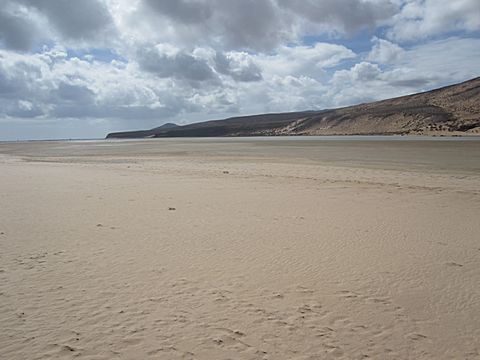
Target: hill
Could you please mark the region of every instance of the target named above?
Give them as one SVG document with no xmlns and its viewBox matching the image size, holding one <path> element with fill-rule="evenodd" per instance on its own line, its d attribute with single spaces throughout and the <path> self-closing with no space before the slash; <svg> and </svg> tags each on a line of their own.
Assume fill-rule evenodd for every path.
<svg viewBox="0 0 480 360">
<path fill-rule="evenodd" d="M 150 130 L 112 133 L 107 135 L 107 138 L 183 137 L 232 136 L 267 136 L 290 135 L 384 135 L 405 134 L 428 135 L 480 135 L 480 77 L 465 82 L 417 94 L 330 110 L 254 115 L 202 122 L 181 126 L 169 124 Z"/>
</svg>

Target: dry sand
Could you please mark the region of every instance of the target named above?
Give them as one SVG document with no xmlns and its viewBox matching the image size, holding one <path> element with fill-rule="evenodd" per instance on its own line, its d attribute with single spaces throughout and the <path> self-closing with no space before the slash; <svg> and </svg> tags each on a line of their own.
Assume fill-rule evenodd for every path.
<svg viewBox="0 0 480 360">
<path fill-rule="evenodd" d="M 10 359 L 479 359 L 480 349 L 480 141 L 396 141 L 210 140 L 206 139 L 115 142 L 41 142 L 0 144 L 0 233 L 0 359 Z"/>
</svg>

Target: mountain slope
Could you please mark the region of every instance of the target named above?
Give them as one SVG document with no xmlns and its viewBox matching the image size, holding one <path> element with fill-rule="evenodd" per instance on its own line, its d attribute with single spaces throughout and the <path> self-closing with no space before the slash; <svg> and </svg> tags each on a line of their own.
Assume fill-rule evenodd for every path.
<svg viewBox="0 0 480 360">
<path fill-rule="evenodd" d="M 159 133 L 167 130 L 171 130 L 180 126 L 172 123 L 167 123 L 163 125 L 149 130 L 143 130 L 123 132 L 120 132 L 108 134 L 106 138 L 119 138 L 117 139 L 126 138 L 150 138 L 154 137 Z"/>
<path fill-rule="evenodd" d="M 480 77 L 465 82 L 422 93 L 342 108 L 330 110 L 258 115 L 203 122 L 170 128 L 161 127 L 150 130 L 108 134 L 107 138 L 170 137 L 238 136 L 312 135 L 401 134 L 446 135 L 451 134 L 480 134 Z"/>
</svg>

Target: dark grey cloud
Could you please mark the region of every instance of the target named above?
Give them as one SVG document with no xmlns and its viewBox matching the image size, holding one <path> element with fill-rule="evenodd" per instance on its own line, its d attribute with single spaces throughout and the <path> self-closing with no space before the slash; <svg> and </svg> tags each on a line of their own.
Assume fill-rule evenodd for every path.
<svg viewBox="0 0 480 360">
<path fill-rule="evenodd" d="M 211 16 L 213 11 L 210 4 L 206 1 L 184 0 L 144 0 L 146 5 L 153 10 L 158 12 L 175 20 L 181 21 L 183 23 L 197 23 L 207 21 Z"/>
<path fill-rule="evenodd" d="M 0 42 L 7 48 L 20 51 L 25 51 L 30 49 L 34 42 L 35 38 L 35 26 L 27 19 L 17 14 L 13 14 L 7 11 L 7 9 L 0 4 L 1 8 L 0 9 Z"/>
<path fill-rule="evenodd" d="M 303 0 L 299 1 L 291 0 L 148 0 L 142 0 L 145 8 L 148 13 L 156 14 L 157 18 L 153 17 L 153 24 L 158 25 L 158 17 L 164 20 L 170 21 L 170 25 L 174 27 L 180 40 L 187 43 L 202 44 L 206 43 L 217 48 L 225 49 L 267 51 L 273 50 L 280 44 L 290 41 L 295 41 L 307 31 L 320 31 L 326 33 L 350 33 L 360 29 L 369 28 L 374 29 L 379 24 L 389 19 L 400 10 L 398 6 L 388 0 L 374 1 L 352 0 Z"/>
<path fill-rule="evenodd" d="M 44 115 L 44 112 L 42 108 L 36 104 L 31 103 L 27 101 L 21 101 L 5 103 L 4 105 L 5 115 L 10 117 L 25 118 L 33 118 L 38 117 Z M 2 102 L 0 99 L 0 103 Z"/>
<path fill-rule="evenodd" d="M 82 84 L 73 84 L 66 82 L 60 82 L 57 87 L 51 92 L 49 98 L 45 100 L 53 107 L 49 115 L 56 118 L 107 118 L 128 119 L 132 120 L 141 119 L 151 119 L 174 116 L 183 108 L 185 108 L 185 104 L 173 101 L 166 106 L 160 107 L 151 107 L 144 105 L 125 105 L 119 100 L 113 104 L 98 103 L 96 93 L 86 85 Z"/>
<path fill-rule="evenodd" d="M 94 39 L 100 35 L 99 33 L 111 27 L 113 23 L 111 15 L 104 3 L 98 0 L 83 0 L 79 1 L 63 0 L 23 0 L 28 5 L 37 9 L 46 16 L 48 20 L 60 33 L 64 37 L 70 39 Z"/>
<path fill-rule="evenodd" d="M 146 11 L 155 15 L 152 19 L 153 24 L 158 25 L 158 17 L 168 21 L 175 27 L 176 34 L 182 42 L 200 44 L 229 49 L 244 49 L 269 50 L 275 47 L 279 42 L 292 36 L 291 29 L 286 17 L 282 17 L 274 0 L 174 0 L 142 0 Z"/>
<path fill-rule="evenodd" d="M 71 103 L 82 106 L 87 105 L 93 104 L 95 101 L 95 94 L 92 90 L 87 87 L 83 85 L 79 85 L 71 84 L 64 82 L 60 82 L 57 88 L 52 92 L 52 96 L 59 100 L 55 102 Z"/>
<path fill-rule="evenodd" d="M 364 28 L 369 28 L 374 29 L 378 23 L 391 18 L 395 13 L 399 11 L 398 6 L 389 1 L 376 1 L 376 2 L 356 0 L 324 0 L 320 1 L 312 0 L 302 0 L 298 1 L 286 0 L 277 0 L 278 4 L 282 7 L 312 22 L 330 26 L 333 31 L 343 30 L 347 32 L 352 32 Z"/>
<path fill-rule="evenodd" d="M 238 49 L 248 49 L 267 50 L 272 48 L 279 44 L 281 40 L 287 39 L 291 35 L 288 23 L 283 21 L 274 2 L 270 0 L 235 0 L 227 1 L 217 0 L 215 5 L 218 12 L 216 19 L 220 30 L 219 35 L 222 36 L 227 47 Z"/>
<path fill-rule="evenodd" d="M 0 0 L 0 44 L 5 48 L 20 51 L 27 51 L 38 45 L 51 40 L 52 35 L 56 34 L 60 39 L 93 43 L 104 42 L 108 39 L 112 40 L 115 32 L 115 26 L 111 15 L 104 2 L 97 0 L 83 0 L 79 1 L 61 0 Z"/>
<path fill-rule="evenodd" d="M 157 76 L 163 78 L 172 77 L 189 81 L 203 81 L 212 80 L 215 78 L 215 74 L 212 69 L 204 59 L 199 59 L 189 54 L 182 52 L 172 55 L 163 54 L 155 48 L 143 48 L 137 54 L 137 59 L 139 64 L 142 69 L 148 72 L 153 73 Z"/>
</svg>

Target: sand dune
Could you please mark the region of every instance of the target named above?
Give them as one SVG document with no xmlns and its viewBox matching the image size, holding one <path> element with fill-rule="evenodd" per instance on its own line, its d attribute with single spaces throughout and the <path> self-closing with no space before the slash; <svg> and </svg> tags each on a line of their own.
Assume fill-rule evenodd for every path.
<svg viewBox="0 0 480 360">
<path fill-rule="evenodd" d="M 0 359 L 476 359 L 480 358 L 480 242 L 480 175 L 476 160 L 480 155 L 480 143 L 411 143 L 409 150 L 400 145 L 349 143 L 330 153 L 326 144 L 315 159 L 304 154 L 312 154 L 312 143 L 262 144 L 247 154 L 242 143 L 153 142 L 0 144 L 0 258 Z M 371 148 L 388 162 L 367 162 L 352 157 Z M 409 159 L 410 150 L 423 153 L 421 160 Z M 388 151 L 390 145 L 397 149 L 397 162 Z M 470 160 L 457 150 L 463 146 L 469 151 Z M 435 159 L 446 147 L 450 157 Z"/>
</svg>

